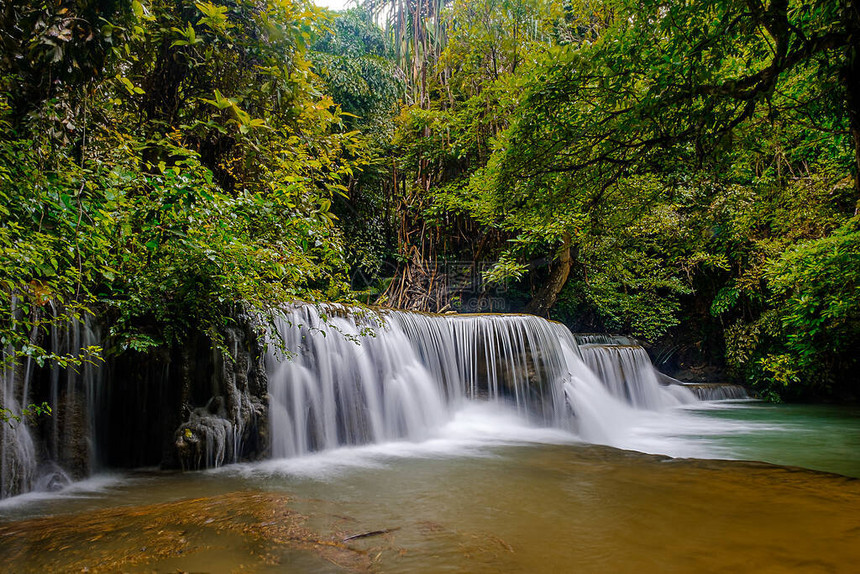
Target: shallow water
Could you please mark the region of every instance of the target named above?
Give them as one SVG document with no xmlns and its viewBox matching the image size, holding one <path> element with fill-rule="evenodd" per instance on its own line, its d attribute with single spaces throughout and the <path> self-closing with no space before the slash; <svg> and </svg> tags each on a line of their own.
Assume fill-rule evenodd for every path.
<svg viewBox="0 0 860 574">
<path fill-rule="evenodd" d="M 469 405 L 432 439 L 419 443 L 402 442 L 335 450 L 313 455 L 186 474 L 145 471 L 83 482 L 58 495 L 20 497 L 0 503 L 0 570 L 11 572 L 77 571 L 314 572 L 370 571 L 379 572 L 760 572 L 854 572 L 860 556 L 860 481 L 832 474 L 747 462 L 677 459 L 582 443 L 565 431 L 530 427 L 512 413 L 487 405 Z M 790 407 L 742 403 L 676 411 L 637 419 L 613 438 L 618 446 L 647 447 L 678 455 L 754 457 L 857 473 L 857 412 L 833 407 Z M 389 531 L 346 541 L 348 536 Z"/>
<path fill-rule="evenodd" d="M 696 413 L 729 426 L 730 430 L 724 434 L 711 435 L 706 438 L 711 447 L 723 453 L 727 458 L 762 461 L 843 474 L 847 476 L 860 477 L 860 409 L 856 406 L 773 404 L 754 401 L 731 401 L 705 404 L 703 408 L 693 409 Z M 739 432 L 731 430 L 732 425 L 739 425 L 750 424 L 749 432 Z"/>
</svg>

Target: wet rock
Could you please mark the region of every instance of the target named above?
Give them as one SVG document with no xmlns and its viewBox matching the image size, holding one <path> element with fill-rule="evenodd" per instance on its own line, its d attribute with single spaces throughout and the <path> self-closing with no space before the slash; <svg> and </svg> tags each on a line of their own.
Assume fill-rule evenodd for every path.
<svg viewBox="0 0 860 574">
<path fill-rule="evenodd" d="M 196 571 L 255 571 L 279 565 L 286 553 L 301 553 L 318 560 L 319 570 L 333 565 L 346 571 L 359 572 L 369 571 L 371 562 L 366 552 L 353 549 L 341 542 L 328 539 L 306 526 L 307 517 L 291 509 L 291 498 L 282 494 L 249 492 L 238 492 L 219 496 L 156 504 L 99 510 L 79 514 L 33 519 L 0 525 L 0 538 L 4 542 L 3 565 L 11 572 L 82 572 L 178 571 L 176 559 L 188 560 L 185 564 L 200 564 Z M 215 569 L 209 555 L 218 552 L 219 562 Z"/>
<path fill-rule="evenodd" d="M 263 430 L 267 428 L 267 388 L 265 370 L 261 358 L 262 352 L 250 323 L 246 320 L 242 327 L 224 329 L 224 349 L 214 353 L 212 357 L 212 371 L 208 386 L 212 393 L 204 406 L 193 407 L 191 403 L 194 399 L 192 376 L 186 372 L 185 409 L 188 415 L 174 432 L 174 453 L 182 469 L 210 468 L 241 460 L 254 460 L 264 457 L 268 451 L 268 438 Z"/>
<path fill-rule="evenodd" d="M 36 473 L 38 478 L 35 481 L 33 490 L 44 492 L 57 492 L 69 486 L 72 482 L 72 477 L 66 472 L 56 463 L 52 461 L 46 461 L 39 466 Z"/>
</svg>

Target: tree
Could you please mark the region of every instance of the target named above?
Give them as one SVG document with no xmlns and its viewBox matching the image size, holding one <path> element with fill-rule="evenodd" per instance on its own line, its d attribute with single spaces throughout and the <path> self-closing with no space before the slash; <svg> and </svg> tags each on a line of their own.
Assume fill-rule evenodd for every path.
<svg viewBox="0 0 860 574">
<path fill-rule="evenodd" d="M 558 64 L 547 67 L 545 78 L 534 86 L 525 101 L 524 113 L 512 131 L 503 166 L 504 177 L 539 177 L 546 173 L 575 174 L 581 182 L 595 188 L 605 188 L 627 174 L 652 169 L 664 170 L 684 160 L 695 167 L 719 160 L 721 152 L 732 145 L 732 134 L 745 123 L 777 118 L 793 118 L 853 146 L 855 162 L 860 158 L 858 114 L 858 61 L 858 4 L 852 1 L 803 3 L 724 0 L 666 5 L 648 0 L 640 2 L 606 2 L 614 16 L 611 25 L 598 40 L 560 55 Z"/>
<path fill-rule="evenodd" d="M 386 21 L 384 27 L 390 44 L 393 48 L 395 60 L 408 79 L 408 87 L 412 103 L 422 106 L 429 105 L 430 97 L 427 83 L 431 76 L 433 68 L 446 42 L 446 33 L 442 13 L 449 0 L 367 0 L 364 5 L 371 13 L 385 17 Z"/>
<path fill-rule="evenodd" d="M 95 311 L 110 325 L 117 351 L 178 344 L 195 333 L 206 332 L 217 345 L 219 329 L 234 319 L 236 308 L 265 313 L 294 298 L 331 299 L 347 294 L 343 244 L 330 209 L 333 195 L 344 192 L 346 177 L 363 161 L 362 142 L 344 128 L 341 114 L 312 71 L 306 48 L 320 30 L 321 13 L 300 2 L 154 2 L 109 5 L 115 10 L 100 12 L 90 3 L 4 5 L 4 39 L 15 51 L 4 62 L 0 108 L 0 211 L 0 336 L 9 363 L 25 357 L 66 367 L 102 350 L 84 349 L 63 357 L 52 354 L 46 344 L 51 328 Z"/>
</svg>

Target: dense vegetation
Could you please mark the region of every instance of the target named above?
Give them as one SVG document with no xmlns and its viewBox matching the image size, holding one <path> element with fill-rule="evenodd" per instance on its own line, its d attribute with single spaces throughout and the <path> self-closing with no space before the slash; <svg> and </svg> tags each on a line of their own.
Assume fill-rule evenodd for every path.
<svg viewBox="0 0 860 574">
<path fill-rule="evenodd" d="M 424 310 L 525 310 L 563 320 L 575 329 L 620 331 L 655 342 L 656 352 L 679 363 L 713 364 L 771 397 L 855 396 L 860 338 L 860 183 L 860 6 L 856 0 L 711 0 L 693 3 L 617 0 L 482 0 L 370 3 L 338 15 L 292 0 L 58 2 L 0 2 L 3 53 L 0 59 L 0 331 L 8 368 L 20 357 L 69 363 L 105 352 L 142 352 L 204 331 L 218 345 L 220 328 L 242 311 L 265 312 L 290 299 L 357 300 Z M 51 326 L 94 311 L 111 327 L 111 347 L 61 356 L 46 343 Z"/>
</svg>

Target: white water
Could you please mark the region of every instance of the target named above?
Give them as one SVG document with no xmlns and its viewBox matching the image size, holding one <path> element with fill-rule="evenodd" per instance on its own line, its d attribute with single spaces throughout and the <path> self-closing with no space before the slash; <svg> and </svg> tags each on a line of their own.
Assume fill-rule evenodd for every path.
<svg viewBox="0 0 860 574">
<path fill-rule="evenodd" d="M 394 441 L 456 440 L 454 420 L 479 399 L 517 416 L 519 427 L 551 427 L 588 442 L 688 457 L 694 449 L 678 447 L 689 442 L 666 439 L 668 426 L 689 427 L 692 416 L 674 408 L 697 400 L 688 389 L 660 385 L 643 349 L 628 346 L 619 354 L 602 345 L 584 345 L 586 357 L 597 365 L 603 380 L 583 363 L 582 350 L 565 326 L 526 315 L 471 315 L 441 316 L 391 311 L 381 317 L 371 312 L 360 319 L 332 308 L 326 312 L 304 305 L 289 312 L 278 326 L 279 341 L 289 357 L 284 359 L 274 345 L 267 358 L 273 458 L 280 459 L 349 446 L 390 444 Z M 511 420 L 494 422 L 485 416 L 479 424 L 489 430 L 484 436 L 504 435 Z M 465 431 L 461 438 L 468 443 L 475 437 Z"/>
<path fill-rule="evenodd" d="M 36 460 L 35 447 L 26 421 L 15 422 L 14 419 L 7 422 L 0 421 L 0 499 L 22 492 L 27 492 L 32 488 L 36 469 Z M 21 367 L 15 368 L 5 350 L 2 354 L 2 371 L 0 371 L 0 405 L 7 409 L 10 416 L 20 417 L 22 412 L 22 403 L 26 404 L 27 390 L 16 384 L 20 377 Z M 27 362 L 23 372 L 29 371 L 29 360 Z"/>
<path fill-rule="evenodd" d="M 456 408 L 452 408 L 450 419 L 439 427 L 429 431 L 426 439 L 416 441 L 399 439 L 361 445 L 345 445 L 294 457 L 274 458 L 262 462 L 237 464 L 209 470 L 216 475 L 239 476 L 250 479 L 276 479 L 332 481 L 356 471 L 392 467 L 406 459 L 496 458 L 500 447 L 529 445 L 602 444 L 624 449 L 685 458 L 732 458 L 732 450 L 720 446 L 715 438 L 767 431 L 767 425 L 731 420 L 720 420 L 683 409 L 668 411 L 642 411 L 620 408 L 619 416 L 606 419 L 606 426 L 592 433 L 592 437 L 602 436 L 601 440 L 585 439 L 582 435 L 563 429 L 539 425 L 524 419 L 514 406 L 500 402 L 466 399 Z"/>
<path fill-rule="evenodd" d="M 750 398 L 746 390 L 741 385 L 727 384 L 688 384 L 687 387 L 697 396 L 699 400 L 706 401 L 743 400 Z"/>
<path fill-rule="evenodd" d="M 15 495 L 32 491 L 56 491 L 67 487 L 73 481 L 65 466 L 86 464 L 86 468 L 76 469 L 83 474 L 91 474 L 96 456 L 95 426 L 97 418 L 96 399 L 103 386 L 101 369 L 87 360 L 75 368 L 62 369 L 54 365 L 51 370 L 48 396 L 37 398 L 33 396 L 32 382 L 35 366 L 31 358 L 12 357 L 12 349 L 5 349 L 0 358 L 0 403 L 14 417 L 19 417 L 19 421 L 0 422 L 0 500 Z M 52 303 L 50 307 L 54 319 L 51 323 L 50 352 L 59 357 L 79 356 L 82 348 L 101 344 L 101 335 L 92 325 L 89 317 L 60 324 L 57 319 L 59 312 Z M 41 403 L 45 398 L 53 411 L 47 425 L 44 450 L 48 451 L 39 456 L 30 426 L 34 421 L 23 415 L 23 411 L 33 402 Z M 35 340 L 36 329 L 30 337 Z"/>
<path fill-rule="evenodd" d="M 397 440 L 354 446 L 343 446 L 289 458 L 275 458 L 263 462 L 239 464 L 210 470 L 211 473 L 237 474 L 249 477 L 284 476 L 301 479 L 330 480 L 355 469 L 384 467 L 403 459 L 444 459 L 460 457 L 494 457 L 493 447 L 527 444 L 568 444 L 581 442 L 569 431 L 532 425 L 509 406 L 482 401 L 465 400 L 444 424 L 430 431 L 428 438 L 419 441 Z"/>
<path fill-rule="evenodd" d="M 661 386 L 648 355 L 643 347 L 629 343 L 623 338 L 621 345 L 609 342 L 580 344 L 580 351 L 586 364 L 603 382 L 613 396 L 641 409 L 657 409 L 667 406 L 676 406 L 697 402 L 696 396 L 690 390 L 678 385 Z"/>
<path fill-rule="evenodd" d="M 60 490 L 35 490 L 9 498 L 0 500 L 0 517 L 6 512 L 12 513 L 18 507 L 24 507 L 38 502 L 74 499 L 93 499 L 103 496 L 115 487 L 129 485 L 135 480 L 124 474 L 117 473 L 115 474 L 100 474 L 83 480 L 72 482 Z"/>
<path fill-rule="evenodd" d="M 261 466 L 299 475 L 307 469 L 369 464 L 405 456 L 448 456 L 489 452 L 485 447 L 503 444 L 581 441 L 674 456 L 722 457 L 727 455 L 709 446 L 703 436 L 748 430 L 718 424 L 678 407 L 697 400 L 687 388 L 660 385 L 643 349 L 609 337 L 577 339 L 562 325 L 527 315 L 463 315 L 445 316 L 398 312 L 356 314 L 356 310 L 300 306 L 284 314 L 267 355 L 270 434 L 273 460 Z M 3 425 L 0 467 L 0 498 L 34 490 L 56 490 L 68 484 L 73 467 L 86 476 L 78 461 L 97 462 L 99 441 L 106 431 L 98 416 L 103 394 L 110 391 L 100 369 L 86 364 L 78 374 L 53 370 L 49 389 L 54 415 L 44 423 L 44 445 L 35 445 L 27 425 Z M 30 400 L 30 364 L 0 372 L 0 401 L 15 412 Z M 53 332 L 52 351 L 62 355 L 100 342 L 100 335 L 86 323 L 73 322 L 68 328 Z M 231 454 L 210 457 L 209 467 L 239 459 L 241 430 L 225 427 L 223 445 L 206 443 L 206 452 Z M 226 419 L 206 414 L 216 422 L 230 424 Z"/>
</svg>

